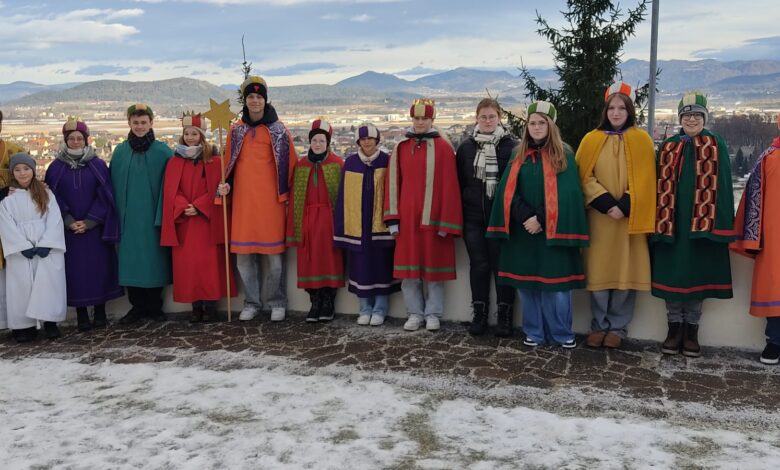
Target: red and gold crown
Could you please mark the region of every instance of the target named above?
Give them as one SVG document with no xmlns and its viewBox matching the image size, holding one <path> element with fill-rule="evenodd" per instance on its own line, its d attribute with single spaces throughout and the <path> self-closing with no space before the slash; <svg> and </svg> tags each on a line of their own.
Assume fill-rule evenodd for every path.
<svg viewBox="0 0 780 470">
<path fill-rule="evenodd" d="M 410 117 L 423 117 L 433 119 L 435 118 L 435 103 L 433 99 L 427 98 L 420 98 L 414 100 L 411 106 L 410 111 Z"/>
</svg>

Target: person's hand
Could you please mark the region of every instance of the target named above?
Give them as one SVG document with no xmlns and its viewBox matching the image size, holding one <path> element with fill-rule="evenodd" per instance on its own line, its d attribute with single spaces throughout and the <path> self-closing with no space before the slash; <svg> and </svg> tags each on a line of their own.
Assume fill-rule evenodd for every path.
<svg viewBox="0 0 780 470">
<path fill-rule="evenodd" d="M 231 188 L 229 184 L 227 183 L 222 183 L 218 185 L 218 194 L 221 196 L 225 196 L 229 194 Z"/>
<path fill-rule="evenodd" d="M 35 250 L 37 255 L 42 258 L 46 258 L 49 254 L 51 250 L 51 248 L 43 247 L 36 247 Z"/>
<path fill-rule="evenodd" d="M 21 254 L 25 257 L 29 259 L 31 259 L 35 256 L 36 252 L 36 248 L 31 248 L 21 251 Z"/>
<path fill-rule="evenodd" d="M 533 235 L 542 232 L 542 227 L 538 220 L 537 216 L 532 216 L 523 223 L 524 227 L 528 233 Z"/>
<path fill-rule="evenodd" d="M 69 229 L 75 233 L 76 234 L 82 234 L 86 232 L 87 231 L 87 227 L 84 221 L 77 221 L 70 224 Z"/>
<path fill-rule="evenodd" d="M 622 211 L 618 206 L 614 206 L 607 211 L 607 215 L 611 217 L 616 220 L 619 220 L 625 217 L 625 215 Z"/>
<path fill-rule="evenodd" d="M 187 216 L 192 217 L 190 216 L 195 216 L 198 214 L 198 210 L 191 204 L 190 203 L 184 211 L 184 214 Z"/>
<path fill-rule="evenodd" d="M 393 224 L 387 227 L 390 233 L 394 238 L 398 236 L 399 232 L 399 225 L 397 224 Z"/>
<path fill-rule="evenodd" d="M 447 233 L 445 232 L 440 231 L 436 233 L 438 234 L 438 236 L 443 238 L 447 236 Z"/>
</svg>

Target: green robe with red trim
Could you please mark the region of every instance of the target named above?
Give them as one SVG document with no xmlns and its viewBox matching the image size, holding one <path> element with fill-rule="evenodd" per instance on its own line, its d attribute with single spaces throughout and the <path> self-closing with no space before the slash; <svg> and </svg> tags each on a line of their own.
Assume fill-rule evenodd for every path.
<svg viewBox="0 0 780 470">
<path fill-rule="evenodd" d="M 716 153 L 717 165 L 708 169 L 701 165 L 697 176 L 696 154 L 694 142 L 684 142 L 685 138 L 678 134 L 667 139 L 661 146 L 658 169 L 659 187 L 663 189 L 664 175 L 676 175 L 676 190 L 669 194 L 659 190 L 656 232 L 651 238 L 652 295 L 670 301 L 685 301 L 709 298 L 733 298 L 728 243 L 734 240 L 734 201 L 728 147 L 720 136 L 705 129 L 699 134 L 699 145 L 709 145 Z M 711 225 L 697 221 L 693 218 L 697 184 L 700 192 L 699 200 L 712 200 L 713 204 L 710 208 L 701 205 L 699 210 L 703 213 L 712 213 Z M 675 163 L 671 154 L 667 163 L 666 152 L 684 143 L 679 157 Z M 714 195 L 701 191 L 716 188 Z M 672 229 L 668 228 L 668 219 L 673 219 Z M 670 211 L 668 216 L 664 217 L 664 211 Z M 692 229 L 694 225 L 698 226 L 697 230 Z M 714 142 L 717 148 L 711 147 Z"/>
<path fill-rule="evenodd" d="M 564 291 L 585 287 L 585 278 L 580 248 L 589 245 L 589 239 L 584 201 L 574 155 L 570 147 L 565 146 L 567 168 L 557 175 L 548 160 L 537 151 L 530 152 L 523 163 L 515 154 L 499 185 L 496 200 L 493 205 L 486 237 L 503 239 L 499 260 L 499 283 L 522 289 L 549 291 Z M 542 232 L 533 235 L 524 230 L 523 221 L 512 216 L 512 206 L 522 203 L 533 210 L 543 226 Z"/>
</svg>

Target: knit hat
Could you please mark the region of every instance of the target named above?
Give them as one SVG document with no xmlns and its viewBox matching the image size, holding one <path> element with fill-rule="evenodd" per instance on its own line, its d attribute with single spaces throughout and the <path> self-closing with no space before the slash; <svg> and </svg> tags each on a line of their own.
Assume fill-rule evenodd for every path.
<svg viewBox="0 0 780 470">
<path fill-rule="evenodd" d="M 135 114 L 139 113 L 149 116 L 150 120 L 153 120 L 154 114 L 151 107 L 145 104 L 141 103 L 136 103 L 127 108 L 127 116 L 128 120 Z"/>
<path fill-rule="evenodd" d="M 317 134 L 324 134 L 327 140 L 327 144 L 330 145 L 332 135 L 333 131 L 332 126 L 328 122 L 321 118 L 313 121 L 309 135 L 309 142 Z"/>
<path fill-rule="evenodd" d="M 241 84 L 240 88 L 241 94 L 244 99 L 251 93 L 259 93 L 267 102 L 267 85 L 265 81 L 262 77 L 258 76 L 250 76 Z"/>
<path fill-rule="evenodd" d="M 89 137 L 89 131 L 88 127 L 85 122 L 78 118 L 71 116 L 69 116 L 63 126 L 62 131 L 65 140 L 67 140 L 69 136 L 72 132 L 76 131 L 80 132 L 83 136 L 85 140 Z"/>
<path fill-rule="evenodd" d="M 527 115 L 530 117 L 531 114 L 537 113 L 542 114 L 547 116 L 554 122 L 556 122 L 557 116 L 557 111 L 554 105 L 547 101 L 535 101 L 528 106 L 527 111 Z"/>
<path fill-rule="evenodd" d="M 362 138 L 372 138 L 376 139 L 377 143 L 380 141 L 380 133 L 378 129 L 374 125 L 370 123 L 363 123 L 356 129 L 355 134 L 355 138 L 357 143 Z"/>
<path fill-rule="evenodd" d="M 612 95 L 617 93 L 622 94 L 626 96 L 634 103 L 636 97 L 635 92 L 632 87 L 628 84 L 624 82 L 615 82 L 606 89 L 604 97 L 605 102 L 609 101 L 609 99 Z"/>
<path fill-rule="evenodd" d="M 681 122 L 683 114 L 690 113 L 699 113 L 703 114 L 705 123 L 706 124 L 708 117 L 707 99 L 703 94 L 693 92 L 685 94 L 678 104 L 678 116 Z"/>
<path fill-rule="evenodd" d="M 200 113 L 196 113 L 193 111 L 183 113 L 181 120 L 182 122 L 182 128 L 185 129 L 189 127 L 192 127 L 199 131 L 204 137 L 207 127 L 205 120 Z"/>
<path fill-rule="evenodd" d="M 26 165 L 35 171 L 37 164 L 35 160 L 27 153 L 23 152 L 19 152 L 10 157 L 9 164 L 9 171 L 13 172 L 14 167 L 19 164 L 24 164 Z"/>
<path fill-rule="evenodd" d="M 410 117 L 414 118 L 417 117 L 423 117 L 427 118 L 434 119 L 436 114 L 435 107 L 435 103 L 433 99 L 425 98 L 421 98 L 419 99 L 415 99 L 412 104 L 410 110 Z"/>
</svg>

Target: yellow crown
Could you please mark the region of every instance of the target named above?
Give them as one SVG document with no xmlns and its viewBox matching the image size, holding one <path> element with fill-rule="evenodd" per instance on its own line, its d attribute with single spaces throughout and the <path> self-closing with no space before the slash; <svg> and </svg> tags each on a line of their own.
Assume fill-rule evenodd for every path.
<svg viewBox="0 0 780 470">
<path fill-rule="evenodd" d="M 413 101 L 412 105 L 415 106 L 419 105 L 430 106 L 435 106 L 435 102 L 433 99 L 429 98 L 418 98 Z"/>
</svg>

